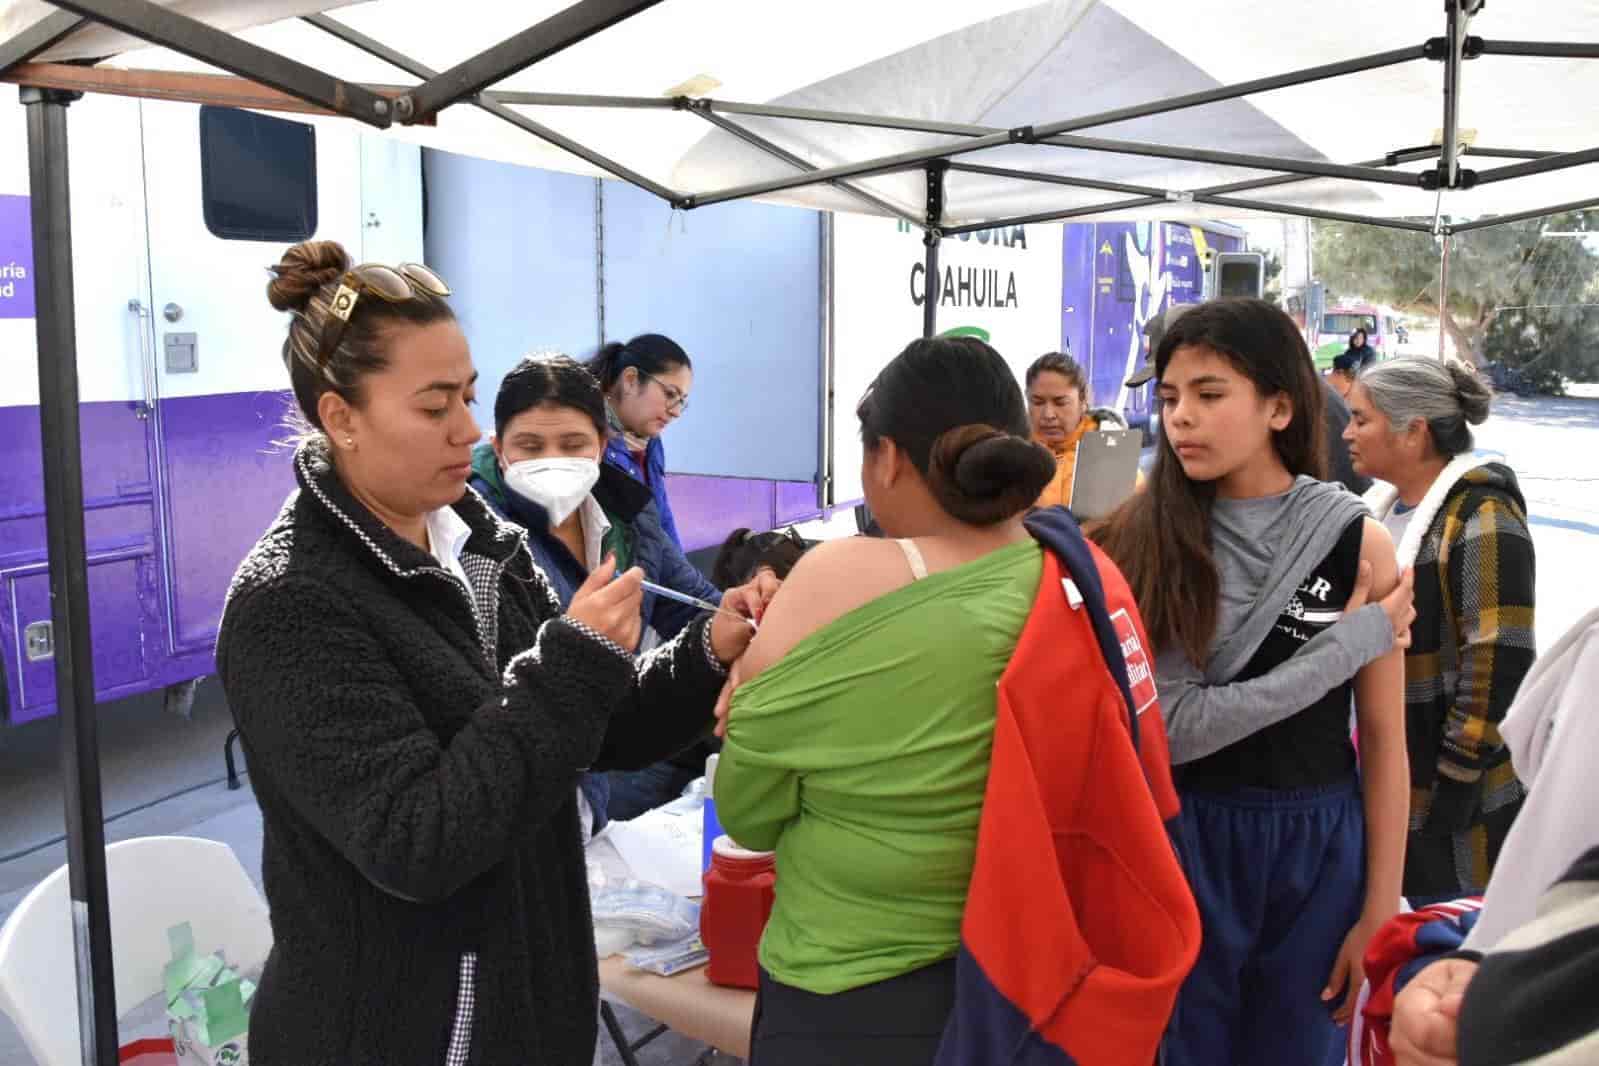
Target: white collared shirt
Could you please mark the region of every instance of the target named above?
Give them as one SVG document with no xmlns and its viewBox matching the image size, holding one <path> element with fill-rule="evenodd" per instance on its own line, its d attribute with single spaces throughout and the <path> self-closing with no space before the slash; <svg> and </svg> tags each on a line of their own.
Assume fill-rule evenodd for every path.
<svg viewBox="0 0 1599 1066">
<path fill-rule="evenodd" d="M 580 509 L 586 559 L 582 560 L 586 569 L 592 573 L 605 559 L 604 539 L 613 526 L 592 494 L 585 499 Z M 646 618 L 644 631 L 638 650 L 639 654 L 652 650 L 662 642 L 659 635 Z"/>
<path fill-rule="evenodd" d="M 580 506 L 581 526 L 584 536 L 584 545 L 586 558 L 582 561 L 586 570 L 593 572 L 604 560 L 604 538 L 611 528 L 611 524 L 604 511 L 591 493 Z"/>
<path fill-rule="evenodd" d="M 447 506 L 428 513 L 426 525 L 431 552 L 442 566 L 461 581 L 469 595 L 475 595 L 460 559 L 461 553 L 472 532 L 470 527 L 451 506 Z"/>
</svg>

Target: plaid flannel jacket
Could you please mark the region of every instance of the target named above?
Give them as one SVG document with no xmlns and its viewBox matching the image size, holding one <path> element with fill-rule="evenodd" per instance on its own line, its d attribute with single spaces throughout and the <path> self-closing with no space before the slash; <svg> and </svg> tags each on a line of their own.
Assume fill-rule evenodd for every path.
<svg viewBox="0 0 1599 1066">
<path fill-rule="evenodd" d="M 1406 661 L 1407 736 L 1412 776 L 1411 839 L 1406 862 L 1405 890 L 1408 896 L 1481 891 L 1525 793 L 1498 728 L 1534 658 L 1534 553 L 1524 501 L 1512 470 L 1496 462 L 1468 469 L 1452 487 L 1421 541 L 1415 563 L 1416 620 Z"/>
</svg>

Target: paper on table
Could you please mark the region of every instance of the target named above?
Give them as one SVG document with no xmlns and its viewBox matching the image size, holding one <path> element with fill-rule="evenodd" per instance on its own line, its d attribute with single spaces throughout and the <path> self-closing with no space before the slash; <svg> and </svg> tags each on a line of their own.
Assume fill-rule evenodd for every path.
<svg viewBox="0 0 1599 1066">
<path fill-rule="evenodd" d="M 657 885 L 681 896 L 698 899 L 703 893 L 701 874 L 701 819 L 685 817 L 662 810 L 653 810 L 629 821 L 611 822 L 607 837 L 636 879 Z"/>
</svg>

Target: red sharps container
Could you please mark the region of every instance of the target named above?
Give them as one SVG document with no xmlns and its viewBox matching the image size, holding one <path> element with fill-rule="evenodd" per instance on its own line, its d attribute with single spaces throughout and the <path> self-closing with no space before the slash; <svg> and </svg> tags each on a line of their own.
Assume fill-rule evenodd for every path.
<svg viewBox="0 0 1599 1066">
<path fill-rule="evenodd" d="M 704 876 L 705 891 L 700 912 L 701 938 L 709 954 L 707 977 L 714 984 L 751 989 L 758 988 L 757 948 L 775 901 L 775 854 L 744 850 L 723 834 L 713 842 L 711 866 Z"/>
</svg>

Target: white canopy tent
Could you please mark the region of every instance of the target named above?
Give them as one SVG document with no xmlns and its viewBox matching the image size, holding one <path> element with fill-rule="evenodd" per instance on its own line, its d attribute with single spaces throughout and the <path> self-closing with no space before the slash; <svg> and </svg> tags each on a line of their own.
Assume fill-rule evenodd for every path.
<svg viewBox="0 0 1599 1066">
<path fill-rule="evenodd" d="M 48 539 L 85 1063 L 112 1064 L 117 1055 L 88 617 L 66 140 L 71 93 L 93 91 L 306 113 L 315 122 L 355 119 L 437 148 L 550 169 L 627 179 L 685 210 L 743 198 L 903 217 L 926 229 L 931 279 L 941 236 L 1008 222 L 1133 216 L 1179 220 L 1278 213 L 1369 222 L 1441 235 L 1598 203 L 1599 127 L 1586 108 L 1599 89 L 1599 4 L 1518 0 L 1483 9 L 1482 0 L 1347 0 L 1217 0 L 1198 6 L 1159 0 L 987 0 L 812 0 L 801 6 L 746 0 L 455 0 L 447 5 L 409 0 L 0 0 L 0 79 L 22 84 L 28 116 Z"/>
<path fill-rule="evenodd" d="M 1519 176 L 1513 168 L 1555 154 L 1580 153 L 1599 145 L 1599 127 L 1578 102 L 1598 96 L 1599 7 L 1542 0 L 1493 5 L 1470 21 L 1469 33 L 1487 38 L 1487 54 L 1450 64 L 1446 18 L 1435 3 L 1355 3 L 1334 8 L 1305 0 L 1226 0 L 1195 10 L 1156 0 L 1053 0 L 1047 3 L 861 2 L 817 0 L 800 9 L 727 0 L 596 2 L 578 8 L 636 13 L 490 85 L 489 109 L 455 106 L 437 113 L 435 126 L 390 124 L 395 135 L 466 154 L 574 173 L 625 177 L 686 208 L 716 202 L 730 191 L 806 207 L 927 217 L 924 165 L 943 147 L 956 152 L 939 223 L 944 230 L 1020 216 L 1234 218 L 1272 212 L 1341 212 L 1378 220 L 1442 216 L 1466 220 L 1593 199 L 1595 163 Z M 508 5 L 490 0 L 459 0 L 446 8 L 416 0 L 172 0 L 168 8 L 237 34 L 235 39 L 351 83 L 415 85 L 421 72 L 450 68 L 562 11 L 561 0 Z M 205 42 L 182 42 L 187 55 L 90 23 L 36 56 L 46 64 L 106 57 L 99 66 L 123 71 L 203 72 Z M 1441 195 L 1420 185 L 1421 173 L 1436 173 L 1445 121 L 1445 78 L 1458 68 L 1463 177 Z M 1139 106 L 1319 68 L 1319 79 L 1174 111 Z M 806 168 L 839 168 L 899 156 L 899 170 L 849 178 L 870 200 L 825 184 L 788 185 Z M 39 0 L 0 2 L 0 42 L 58 9 Z M 96 1 L 60 5 L 84 13 L 114 10 L 125 28 L 156 35 L 135 9 L 154 4 Z M 1288 167 L 1340 175 L 1244 189 L 1231 187 L 1283 175 Z M 1543 55 L 1502 54 L 1501 42 L 1550 41 Z M 361 37 L 404 58 L 398 67 L 361 49 Z M 1071 127 L 1062 137 L 1026 142 L 1048 123 Z M 1154 112 L 1119 121 L 1081 121 L 1132 108 Z M 826 114 L 827 121 L 772 116 L 785 110 Z M 135 82 L 170 96 L 183 83 Z M 586 149 L 584 159 L 539 134 Z M 746 132 L 788 155 L 753 145 Z M 1202 198 L 1220 186 L 1223 202 Z"/>
</svg>

